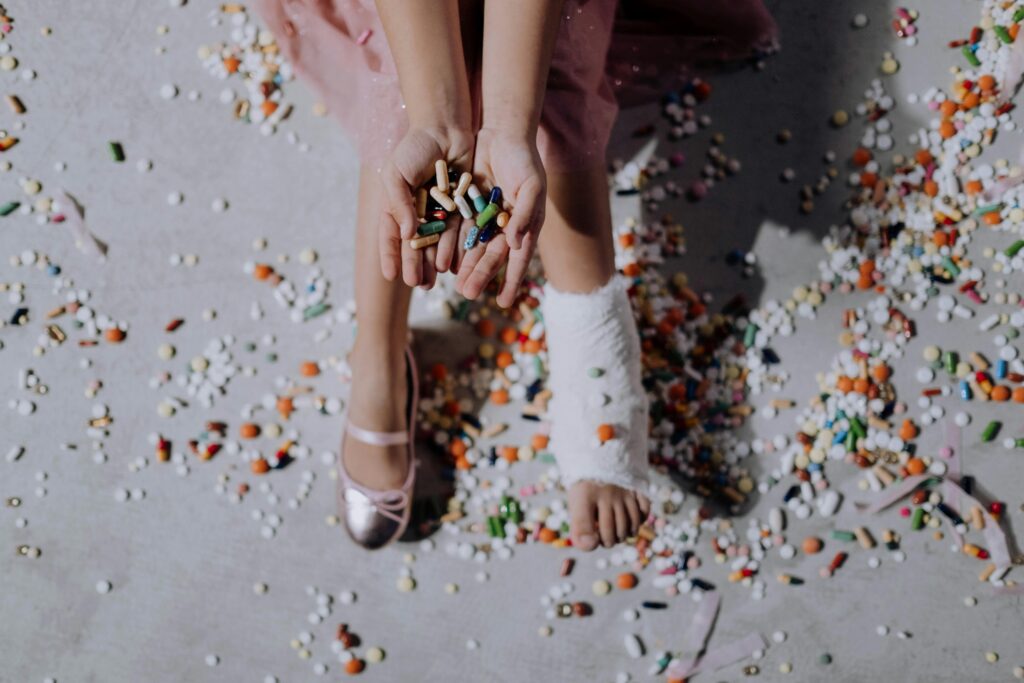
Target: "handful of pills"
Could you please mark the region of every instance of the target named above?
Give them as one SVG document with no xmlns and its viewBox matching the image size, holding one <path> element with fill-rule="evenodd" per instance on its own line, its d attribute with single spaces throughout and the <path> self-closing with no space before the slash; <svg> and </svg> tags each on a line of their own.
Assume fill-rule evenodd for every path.
<svg viewBox="0 0 1024 683">
<path fill-rule="evenodd" d="M 416 212 L 420 222 L 416 236 L 408 241 L 412 249 L 418 250 L 437 243 L 447 228 L 447 217 L 457 211 L 465 219 L 477 218 L 467 234 L 463 245 L 466 250 L 471 249 L 477 245 L 489 242 L 509 221 L 509 213 L 501 209 L 502 193 L 500 187 L 493 187 L 486 201 L 472 179 L 472 175 L 467 172 L 459 173 L 453 169 L 449 169 L 446 160 L 440 159 L 435 162 L 435 175 L 433 187 L 429 182 L 416 191 Z"/>
</svg>

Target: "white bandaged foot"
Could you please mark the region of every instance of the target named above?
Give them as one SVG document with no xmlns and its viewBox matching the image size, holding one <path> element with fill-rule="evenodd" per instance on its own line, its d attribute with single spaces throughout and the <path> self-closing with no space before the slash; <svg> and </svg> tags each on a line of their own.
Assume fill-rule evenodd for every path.
<svg viewBox="0 0 1024 683">
<path fill-rule="evenodd" d="M 542 307 L 548 351 L 549 387 L 552 392 L 548 413 L 551 423 L 550 446 L 558 464 L 565 487 L 581 480 L 612 484 L 646 494 L 648 466 L 648 402 L 641 380 L 640 344 L 623 277 L 616 276 L 604 286 L 588 294 L 560 292 L 547 284 Z M 614 430 L 614 437 L 602 443 L 598 437 L 598 427 L 609 424 Z"/>
</svg>

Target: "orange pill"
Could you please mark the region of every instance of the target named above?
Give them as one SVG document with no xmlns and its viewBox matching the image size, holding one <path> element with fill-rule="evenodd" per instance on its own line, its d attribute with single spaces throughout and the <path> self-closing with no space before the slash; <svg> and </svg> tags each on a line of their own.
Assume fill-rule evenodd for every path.
<svg viewBox="0 0 1024 683">
<path fill-rule="evenodd" d="M 628 277 L 635 277 L 640 274 L 641 270 L 639 265 L 636 263 L 629 263 L 624 266 L 622 270 L 623 274 Z"/>
<path fill-rule="evenodd" d="M 925 181 L 923 189 L 926 195 L 930 197 L 934 197 L 938 195 L 939 188 L 938 183 L 930 179 Z"/>
<path fill-rule="evenodd" d="M 307 377 L 312 377 L 320 374 L 320 369 L 318 363 L 311 361 L 305 361 L 300 366 L 300 375 Z"/>
<path fill-rule="evenodd" d="M 533 435 L 531 439 L 531 447 L 536 451 L 540 451 L 545 449 L 549 442 L 549 438 L 547 435 L 538 433 Z"/>
<path fill-rule="evenodd" d="M 871 161 L 872 155 L 870 151 L 863 147 L 855 149 L 851 159 L 852 163 L 856 166 L 862 167 Z"/>
<path fill-rule="evenodd" d="M 501 333 L 501 341 L 505 344 L 510 345 L 514 343 L 518 338 L 518 331 L 513 327 L 509 326 L 504 328 Z"/>
<path fill-rule="evenodd" d="M 558 533 L 556 530 L 545 527 L 541 529 L 541 530 L 538 536 L 539 540 L 543 543 L 551 543 L 558 539 Z"/>
<path fill-rule="evenodd" d="M 979 180 L 970 180 L 965 183 L 964 187 L 964 191 L 968 194 L 977 194 L 981 192 L 983 188 L 982 182 Z"/>
<path fill-rule="evenodd" d="M 609 424 L 600 424 L 597 429 L 597 436 L 600 442 L 603 443 L 613 439 L 615 435 L 615 430 L 613 426 Z"/>
<path fill-rule="evenodd" d="M 957 104 L 954 101 L 947 99 L 940 104 L 940 112 L 944 118 L 951 118 L 957 112 L 958 108 Z"/>
<path fill-rule="evenodd" d="M 499 451 L 500 456 L 509 463 L 515 463 L 518 459 L 518 449 L 514 446 L 502 446 Z"/>
<path fill-rule="evenodd" d="M 253 439 L 258 437 L 261 431 L 260 427 L 254 423 L 243 423 L 239 430 L 240 438 L 245 439 Z"/>
<path fill-rule="evenodd" d="M 848 393 L 853 390 L 853 382 L 851 378 L 847 376 L 839 376 L 836 384 L 837 390 L 843 393 Z"/>
<path fill-rule="evenodd" d="M 628 248 L 633 246 L 635 242 L 635 235 L 632 233 L 624 233 L 619 235 L 618 239 L 620 246 L 624 248 Z"/>
<path fill-rule="evenodd" d="M 267 280 L 273 272 L 272 267 L 267 264 L 259 263 L 254 266 L 253 275 L 256 280 Z"/>
<path fill-rule="evenodd" d="M 820 552 L 824 545 L 820 538 L 809 536 L 803 540 L 802 545 L 803 551 L 807 554 L 816 554 Z"/>
<path fill-rule="evenodd" d="M 497 405 L 506 405 L 509 401 L 509 394 L 507 390 L 503 389 L 498 389 L 490 393 L 490 401 Z"/>
<path fill-rule="evenodd" d="M 915 155 L 915 159 L 920 165 L 925 166 L 929 164 L 933 161 L 933 157 L 931 153 L 926 149 L 918 149 Z"/>
<path fill-rule="evenodd" d="M 899 437 L 905 442 L 914 439 L 918 434 L 918 429 L 910 419 L 907 419 L 902 422 L 899 432 Z"/>
<path fill-rule="evenodd" d="M 277 399 L 276 408 L 283 419 L 287 420 L 294 409 L 293 402 L 290 397 L 281 397 Z"/>
<path fill-rule="evenodd" d="M 923 460 L 915 457 L 908 460 L 906 467 L 907 472 L 911 475 L 919 475 L 924 473 L 927 469 Z"/>
<path fill-rule="evenodd" d="M 513 357 L 511 353 L 507 351 L 500 351 L 495 358 L 495 363 L 498 368 L 505 368 L 513 364 Z"/>
<path fill-rule="evenodd" d="M 625 572 L 618 575 L 616 582 L 618 588 L 625 590 L 632 589 L 638 585 L 638 579 L 635 574 L 629 572 Z"/>
<path fill-rule="evenodd" d="M 980 89 L 984 91 L 989 91 L 994 90 L 996 83 L 995 78 L 991 75 L 982 75 L 977 82 Z"/>
<path fill-rule="evenodd" d="M 237 72 L 241 62 L 238 58 L 232 56 L 224 59 L 223 64 L 228 74 L 236 73 Z"/>
<path fill-rule="evenodd" d="M 954 136 L 956 132 L 956 128 L 952 122 L 948 120 L 945 120 L 941 122 L 939 129 L 940 136 L 944 139 L 948 139 Z"/>
<path fill-rule="evenodd" d="M 523 352 L 531 354 L 536 354 L 540 352 L 542 348 L 542 344 L 539 340 L 531 339 L 527 339 L 523 345 Z"/>
<path fill-rule="evenodd" d="M 1013 401 L 1019 403 L 1024 403 L 1024 386 L 1022 386 L 1013 388 L 1012 397 Z"/>
<path fill-rule="evenodd" d="M 356 675 L 361 673 L 365 669 L 365 665 L 364 661 L 358 658 L 349 659 L 345 664 L 345 670 L 348 675 Z"/>
<path fill-rule="evenodd" d="M 250 463 L 250 468 L 253 474 L 260 475 L 267 473 L 270 469 L 268 461 L 261 457 L 254 460 Z"/>
<path fill-rule="evenodd" d="M 855 393 L 863 394 L 867 394 L 870 387 L 870 383 L 868 379 L 864 378 L 857 378 L 854 382 L 853 388 Z"/>
<path fill-rule="evenodd" d="M 990 399 L 1000 402 L 1004 402 L 1009 400 L 1011 395 L 1010 389 L 1004 385 L 996 385 L 992 390 L 990 394 Z"/>
<path fill-rule="evenodd" d="M 457 458 L 463 457 L 467 453 L 468 448 L 464 440 L 460 438 L 456 438 L 451 441 L 449 449 L 451 454 Z"/>
<path fill-rule="evenodd" d="M 862 187 L 873 187 L 877 183 L 878 179 L 877 173 L 869 172 L 863 172 L 860 177 L 860 182 Z"/>
<path fill-rule="evenodd" d="M 1000 212 L 996 211 L 992 211 L 984 214 L 983 218 L 984 224 L 992 226 L 997 225 L 1001 223 L 1001 217 Z"/>
<path fill-rule="evenodd" d="M 115 327 L 111 327 L 104 331 L 104 336 L 107 341 L 113 343 L 121 343 L 125 338 L 125 332 L 119 328 Z"/>
<path fill-rule="evenodd" d="M 871 373 L 873 378 L 879 383 L 884 382 L 889 379 L 891 372 L 890 368 L 883 362 L 872 367 Z"/>
</svg>

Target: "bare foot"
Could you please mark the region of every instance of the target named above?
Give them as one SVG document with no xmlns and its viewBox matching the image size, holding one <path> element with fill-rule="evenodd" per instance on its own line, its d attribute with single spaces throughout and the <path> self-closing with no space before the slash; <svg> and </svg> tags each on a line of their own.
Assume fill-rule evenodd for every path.
<svg viewBox="0 0 1024 683">
<path fill-rule="evenodd" d="M 641 494 L 613 485 L 587 481 L 578 481 L 570 487 L 568 498 L 571 538 L 573 546 L 585 551 L 593 550 L 599 543 L 605 547 L 611 547 L 636 534 L 650 512 L 650 501 Z"/>
<path fill-rule="evenodd" d="M 383 432 L 403 431 L 407 429 L 407 407 L 408 393 L 407 364 L 404 351 L 390 352 L 374 348 L 366 351 L 357 345 L 348 359 L 353 372 L 347 419 L 353 424 L 367 430 Z M 409 471 L 408 450 L 406 445 L 392 446 L 373 446 L 353 438 L 346 433 L 342 450 L 344 468 L 353 480 L 372 489 L 381 490 L 397 488 L 402 485 Z"/>
</svg>

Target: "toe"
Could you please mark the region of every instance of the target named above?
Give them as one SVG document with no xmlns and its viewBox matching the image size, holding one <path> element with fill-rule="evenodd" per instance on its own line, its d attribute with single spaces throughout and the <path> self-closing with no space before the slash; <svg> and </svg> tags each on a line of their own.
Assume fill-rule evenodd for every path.
<svg viewBox="0 0 1024 683">
<path fill-rule="evenodd" d="M 608 497 L 604 497 L 598 500 L 598 527 L 602 545 L 607 548 L 613 547 L 616 543 L 615 513 L 612 501 Z"/>
<path fill-rule="evenodd" d="M 573 546 L 585 551 L 592 551 L 598 545 L 598 538 L 595 526 L 595 511 L 594 504 L 585 488 L 580 485 L 576 485 L 571 488 L 569 495 L 569 509 L 571 529 L 571 538 Z"/>
<path fill-rule="evenodd" d="M 630 534 L 630 523 L 629 516 L 624 501 L 625 495 L 616 500 L 613 504 L 614 517 L 617 542 L 624 542 Z"/>
<path fill-rule="evenodd" d="M 651 507 L 649 499 L 642 494 L 637 494 L 638 504 L 642 518 L 641 523 L 645 522 L 650 513 Z"/>
<path fill-rule="evenodd" d="M 629 524 L 629 535 L 635 535 L 638 531 L 639 527 L 643 520 L 638 503 L 636 494 L 627 494 L 624 504 Z"/>
</svg>

